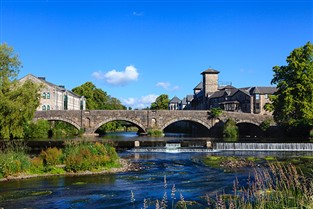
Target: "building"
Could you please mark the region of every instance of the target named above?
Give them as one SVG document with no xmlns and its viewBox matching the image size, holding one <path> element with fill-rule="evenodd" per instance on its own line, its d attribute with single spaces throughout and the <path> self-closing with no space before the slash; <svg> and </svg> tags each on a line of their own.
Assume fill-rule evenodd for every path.
<svg viewBox="0 0 313 209">
<path fill-rule="evenodd" d="M 47 81 L 46 81 L 45 77 L 37 77 L 33 75 L 29 74 L 19 80 L 23 83 L 24 82 L 28 80 L 29 80 L 34 83 L 41 85 L 43 85 L 43 87 L 40 93 L 41 93 L 40 105 L 37 107 L 37 111 L 56 110 L 85 110 L 86 106 L 86 99 L 82 96 L 80 96 L 76 94 L 69 90 L 65 89 L 65 86 L 57 85 L 51 83 Z"/>
<path fill-rule="evenodd" d="M 209 68 L 201 73 L 202 77 L 202 81 L 194 89 L 194 94 L 191 99 L 190 95 L 186 97 L 189 102 L 181 109 L 198 110 L 208 110 L 214 108 L 220 108 L 225 111 L 242 112 L 246 113 L 261 114 L 272 114 L 264 109 L 264 105 L 267 103 L 270 103 L 269 96 L 276 92 L 276 87 L 256 87 L 237 88 L 231 85 L 227 85 L 223 86 L 219 85 L 218 78 L 219 71 Z"/>
<path fill-rule="evenodd" d="M 179 98 L 175 96 L 176 97 L 174 97 L 170 100 L 168 106 L 170 111 L 171 110 L 177 110 L 182 109 L 181 106 L 181 100 Z"/>
</svg>

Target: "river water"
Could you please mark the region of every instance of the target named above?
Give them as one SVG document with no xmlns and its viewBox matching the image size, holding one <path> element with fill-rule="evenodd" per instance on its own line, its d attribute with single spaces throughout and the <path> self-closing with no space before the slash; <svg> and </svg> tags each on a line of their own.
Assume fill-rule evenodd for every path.
<svg viewBox="0 0 313 209">
<path fill-rule="evenodd" d="M 252 155 L 247 152 L 236 152 L 232 151 L 214 152 L 203 153 L 203 152 L 172 153 L 160 152 L 141 152 L 126 151 L 119 153 L 120 157 L 128 159 L 142 167 L 141 171 L 132 171 L 124 173 L 99 175 L 79 176 L 65 176 L 43 177 L 11 181 L 7 182 L 0 182 L 0 207 L 7 209 L 12 208 L 38 208 L 42 209 L 61 208 L 127 208 L 143 208 L 144 199 L 146 199 L 150 209 L 155 207 L 155 200 L 161 201 L 166 192 L 169 208 L 171 208 L 172 200 L 176 202 L 180 199 L 180 194 L 187 200 L 198 202 L 195 208 L 206 208 L 207 204 L 206 195 L 213 197 L 217 194 L 228 193 L 232 192 L 233 182 L 237 177 L 241 186 L 246 184 L 249 174 L 254 171 L 251 169 L 243 169 L 232 172 L 225 172 L 221 169 L 212 168 L 204 165 L 201 160 L 206 156 L 215 155 Z M 251 154 L 257 156 L 277 155 L 277 152 L 255 152 Z M 285 151 L 283 155 L 295 155 L 295 152 L 287 153 Z M 173 192 L 173 185 L 175 185 L 175 192 Z M 163 183 L 166 178 L 166 184 Z"/>
</svg>

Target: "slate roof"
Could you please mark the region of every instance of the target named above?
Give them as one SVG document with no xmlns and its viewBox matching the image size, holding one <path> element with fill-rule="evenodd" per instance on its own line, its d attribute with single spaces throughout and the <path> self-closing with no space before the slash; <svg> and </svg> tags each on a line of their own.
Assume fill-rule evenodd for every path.
<svg viewBox="0 0 313 209">
<path fill-rule="evenodd" d="M 254 87 L 250 90 L 254 90 L 251 92 L 254 94 L 274 94 L 277 90 L 277 88 L 275 87 Z"/>
<path fill-rule="evenodd" d="M 181 102 L 182 105 L 186 105 L 187 104 L 186 97 L 182 99 Z"/>
<path fill-rule="evenodd" d="M 191 102 L 193 100 L 194 96 L 192 95 L 187 95 L 186 100 L 188 101 L 186 102 Z"/>
<path fill-rule="evenodd" d="M 81 98 L 81 96 L 76 94 L 73 92 L 64 88 L 64 86 L 56 85 L 52 83 L 47 81 L 45 78 L 46 77 L 38 77 L 31 74 L 29 74 L 24 77 L 30 76 L 41 81 L 42 82 L 47 85 L 53 87 L 59 91 L 65 92 L 66 91 L 70 94 L 71 94 L 75 97 Z"/>
<path fill-rule="evenodd" d="M 170 101 L 170 103 L 180 103 L 181 101 L 178 97 L 174 96 Z"/>
<path fill-rule="evenodd" d="M 203 88 L 203 82 L 201 82 L 193 89 L 196 90 L 202 90 Z"/>
<path fill-rule="evenodd" d="M 226 94 L 228 94 L 228 96 L 233 96 L 236 92 L 237 94 L 238 89 L 234 88 L 230 89 L 225 89 L 214 92 L 209 98 L 210 99 L 214 98 L 218 98 L 222 97 Z"/>
<path fill-rule="evenodd" d="M 219 90 L 230 89 L 237 89 L 235 87 L 231 85 L 226 85 L 228 86 L 224 86 Z"/>
<path fill-rule="evenodd" d="M 202 74 L 217 74 L 220 72 L 214 69 L 210 68 L 206 70 L 201 73 Z"/>
</svg>

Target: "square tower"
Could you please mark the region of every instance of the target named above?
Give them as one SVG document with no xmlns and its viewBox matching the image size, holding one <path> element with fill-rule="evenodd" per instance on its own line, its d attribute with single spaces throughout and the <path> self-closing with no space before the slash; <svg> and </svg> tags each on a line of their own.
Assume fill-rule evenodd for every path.
<svg viewBox="0 0 313 209">
<path fill-rule="evenodd" d="M 207 97 L 208 93 L 212 93 L 217 91 L 218 89 L 218 77 L 219 71 L 215 70 L 211 68 L 209 68 L 201 73 L 203 76 L 203 87 L 204 97 Z"/>
</svg>

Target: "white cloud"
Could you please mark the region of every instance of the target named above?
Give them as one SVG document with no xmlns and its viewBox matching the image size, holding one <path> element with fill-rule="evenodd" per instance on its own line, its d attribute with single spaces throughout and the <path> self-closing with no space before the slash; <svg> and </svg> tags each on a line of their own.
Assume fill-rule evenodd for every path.
<svg viewBox="0 0 313 209">
<path fill-rule="evenodd" d="M 168 82 L 159 82 L 155 85 L 158 87 L 160 87 L 168 91 L 174 91 L 179 90 L 179 86 L 173 86 Z"/>
<path fill-rule="evenodd" d="M 143 16 L 143 12 L 138 12 L 134 11 L 133 14 L 133 16 L 137 16 L 138 17 Z"/>
<path fill-rule="evenodd" d="M 158 96 L 159 95 L 149 94 L 151 95 L 143 96 L 140 98 L 132 98 L 124 99 L 122 100 L 124 105 L 128 107 L 132 107 L 134 109 L 142 109 L 148 107 L 150 107 L 152 102 L 154 102 Z"/>
<path fill-rule="evenodd" d="M 134 66 L 130 65 L 132 66 L 127 66 L 124 71 L 117 71 L 114 69 L 105 73 L 99 71 L 92 73 L 92 75 L 95 79 L 99 80 L 103 80 L 107 83 L 112 85 L 121 86 L 125 85 L 130 82 L 132 81 L 136 81 L 138 78 L 139 74 Z"/>
</svg>

